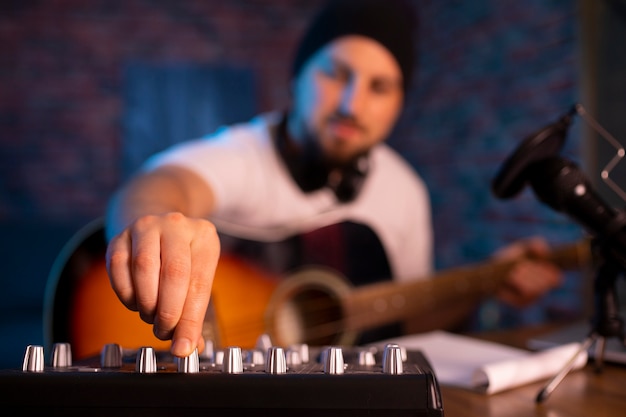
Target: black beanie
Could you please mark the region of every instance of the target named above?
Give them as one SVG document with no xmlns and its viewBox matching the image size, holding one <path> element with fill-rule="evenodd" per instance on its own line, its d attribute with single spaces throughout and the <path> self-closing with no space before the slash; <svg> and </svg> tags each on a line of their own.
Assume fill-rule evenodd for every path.
<svg viewBox="0 0 626 417">
<path fill-rule="evenodd" d="M 361 35 L 376 40 L 392 53 L 398 63 L 403 75 L 403 86 L 406 93 L 411 81 L 416 51 L 415 46 L 414 33 L 417 23 L 416 12 L 406 0 L 331 0 L 326 5 L 317 15 L 305 33 L 296 52 L 292 70 L 292 76 L 296 77 L 308 59 L 320 49 L 336 38 L 347 35 Z"/>
</svg>

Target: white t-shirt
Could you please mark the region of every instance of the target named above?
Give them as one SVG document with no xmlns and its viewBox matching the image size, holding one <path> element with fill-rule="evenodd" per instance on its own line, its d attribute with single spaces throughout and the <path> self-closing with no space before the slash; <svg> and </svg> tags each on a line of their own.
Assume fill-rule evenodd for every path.
<svg viewBox="0 0 626 417">
<path fill-rule="evenodd" d="M 426 186 L 406 161 L 385 144 L 377 145 L 370 153 L 369 170 L 362 187 L 356 198 L 348 203 L 339 203 L 331 189 L 325 188 L 305 194 L 293 180 L 275 148 L 270 131 L 280 118 L 277 114 L 260 115 L 249 122 L 220 129 L 213 135 L 181 143 L 150 158 L 143 168 L 149 170 L 164 165 L 179 165 L 193 171 L 208 183 L 215 196 L 216 208 L 210 219 L 220 231 L 243 238 L 261 241 L 276 241 L 298 234 L 343 221 L 349 221 L 364 224 L 376 233 L 385 250 L 394 280 L 404 281 L 426 277 L 432 272 L 432 228 L 429 197 Z"/>
</svg>

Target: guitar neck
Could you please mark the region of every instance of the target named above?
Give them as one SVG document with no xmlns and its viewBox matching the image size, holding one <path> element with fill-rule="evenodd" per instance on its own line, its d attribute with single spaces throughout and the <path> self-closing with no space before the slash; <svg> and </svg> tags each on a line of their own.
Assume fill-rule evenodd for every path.
<svg viewBox="0 0 626 417">
<path fill-rule="evenodd" d="M 344 301 L 345 312 L 344 323 L 347 330 L 360 331 L 416 316 L 426 312 L 451 307 L 457 302 L 479 301 L 494 294 L 507 276 L 507 272 L 520 260 L 492 261 L 447 270 L 424 279 L 404 283 L 386 282 L 358 288 L 351 292 Z M 549 256 L 542 258 L 552 262 L 564 270 L 580 269 L 589 264 L 590 256 L 588 241 L 582 241 L 577 243 L 554 249 Z"/>
</svg>

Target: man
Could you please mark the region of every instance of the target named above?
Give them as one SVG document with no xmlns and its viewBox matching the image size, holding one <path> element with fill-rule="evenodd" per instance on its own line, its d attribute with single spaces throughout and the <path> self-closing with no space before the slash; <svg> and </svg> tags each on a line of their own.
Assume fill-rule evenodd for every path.
<svg viewBox="0 0 626 417">
<path fill-rule="evenodd" d="M 113 288 L 124 305 L 138 312 L 143 320 L 152 324 L 156 337 L 172 340 L 172 354 L 186 357 L 195 347 L 203 348 L 202 327 L 220 254 L 226 248 L 266 259 L 264 265 L 283 272 L 298 265 L 318 261 L 335 266 L 340 265 L 347 276 L 358 270 L 365 278 L 353 281 L 357 285 L 389 278 L 400 281 L 426 277 L 431 272 L 432 238 L 429 202 L 426 187 L 405 161 L 384 143 L 402 110 L 413 72 L 415 13 L 404 1 L 332 1 L 315 19 L 300 44 L 294 60 L 292 84 L 293 103 L 287 112 L 262 115 L 249 122 L 220 130 L 212 137 L 186 143 L 151 159 L 140 173 L 121 189 L 112 200 L 107 218 L 108 251 L 107 266 Z M 500 295 L 514 304 L 528 303 L 559 283 L 560 273 L 548 263 L 524 262 L 512 272 Z M 543 252 L 542 243 L 514 247 L 511 251 Z M 270 256 L 277 246 L 296 254 L 296 263 L 291 256 Z M 333 259 L 339 252 L 357 252 L 346 261 Z M 292 245 L 296 236 L 305 236 Z M 315 248 L 305 254 L 307 246 Z"/>
</svg>

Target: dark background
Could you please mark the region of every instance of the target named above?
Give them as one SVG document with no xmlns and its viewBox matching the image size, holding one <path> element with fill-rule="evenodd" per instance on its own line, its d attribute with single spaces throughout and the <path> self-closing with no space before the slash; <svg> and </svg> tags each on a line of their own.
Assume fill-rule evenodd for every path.
<svg viewBox="0 0 626 417">
<path fill-rule="evenodd" d="M 14 0 L 0 2 L 0 283 L 0 366 L 18 366 L 26 344 L 42 343 L 42 304 L 51 266 L 65 243 L 87 223 L 102 216 L 109 196 L 148 154 L 171 143 L 212 131 L 217 125 L 245 119 L 258 112 L 284 108 L 288 102 L 288 72 L 292 50 L 308 18 L 321 1 L 257 0 L 206 1 L 200 0 L 52 1 Z M 435 227 L 437 268 L 445 268 L 485 259 L 499 247 L 517 238 L 540 234 L 555 244 L 574 241 L 581 236 L 580 228 L 560 214 L 542 206 L 528 189 L 512 201 L 499 201 L 490 194 L 489 184 L 503 161 L 525 136 L 554 120 L 579 101 L 617 137 L 624 137 L 626 59 L 621 45 L 626 21 L 623 1 L 563 0 L 414 0 L 420 6 L 420 65 L 408 107 L 391 142 L 423 176 L 431 190 Z M 584 279 L 569 274 L 565 285 L 532 308 L 517 310 L 486 302 L 477 319 L 480 328 L 505 327 L 579 315 L 585 311 Z M 564 153 L 584 166 L 594 181 L 612 153 L 579 121 L 574 122 Z M 597 185 L 613 204 L 624 204 L 613 193 Z"/>
</svg>

